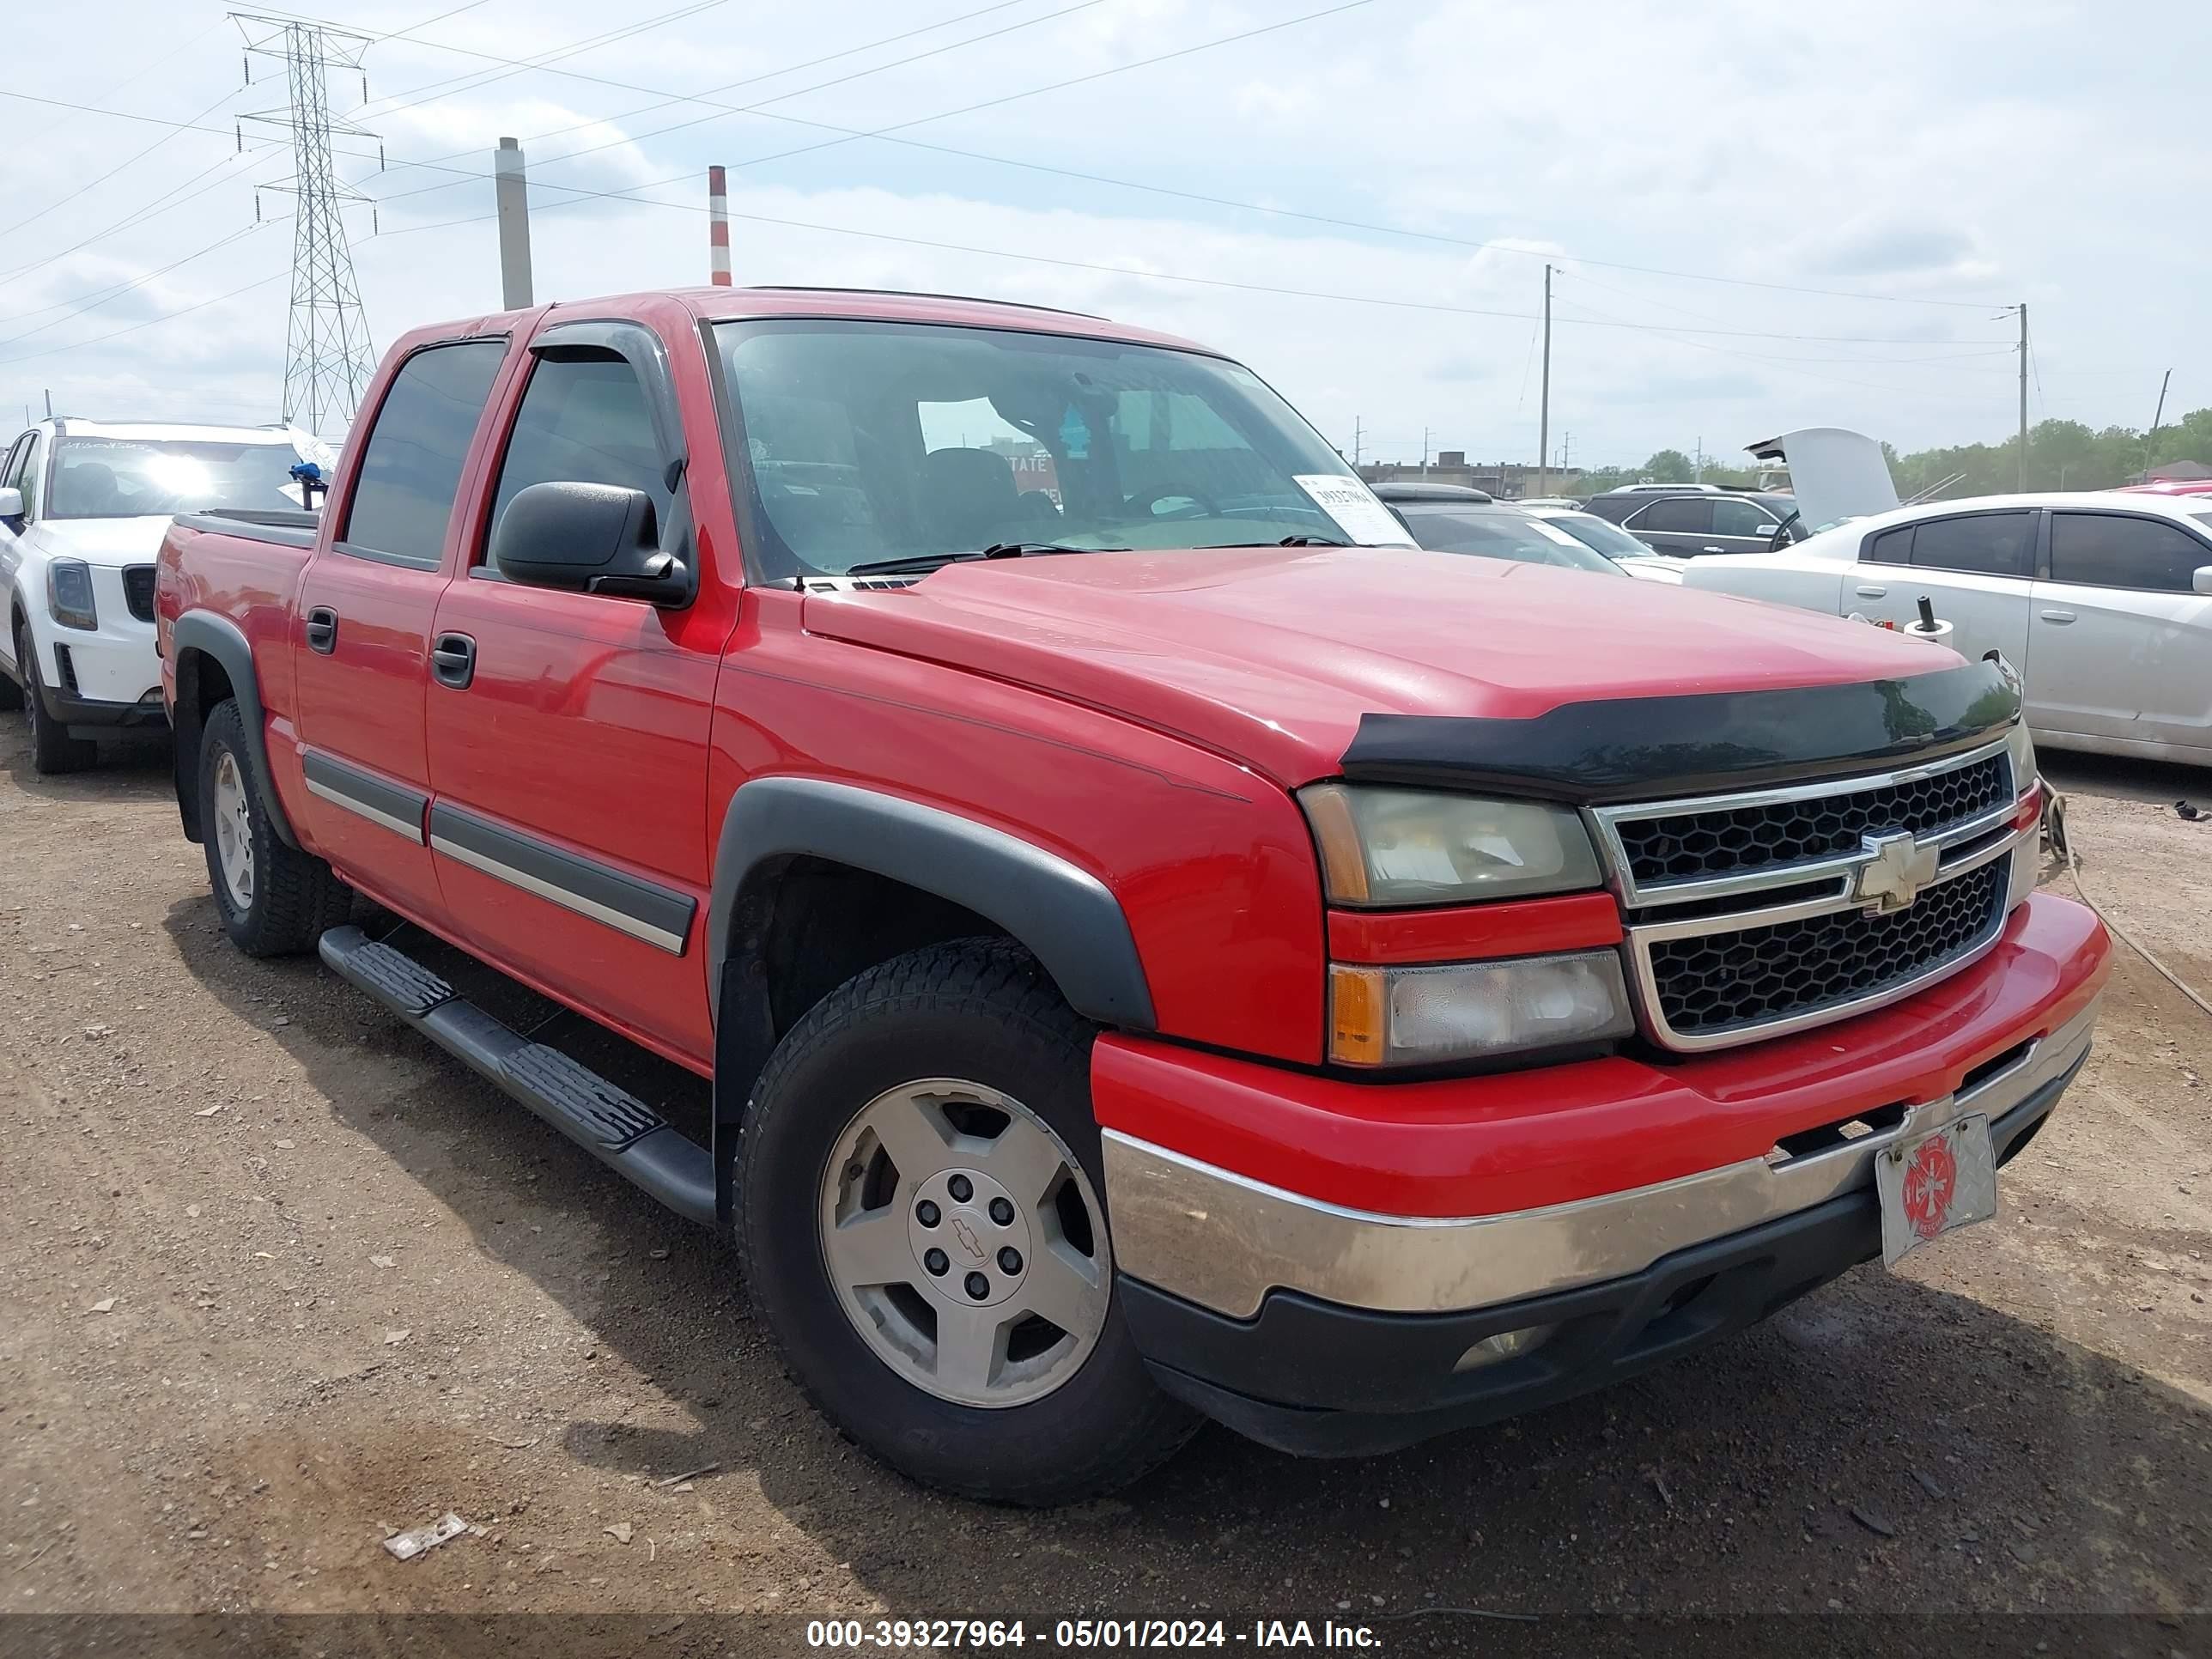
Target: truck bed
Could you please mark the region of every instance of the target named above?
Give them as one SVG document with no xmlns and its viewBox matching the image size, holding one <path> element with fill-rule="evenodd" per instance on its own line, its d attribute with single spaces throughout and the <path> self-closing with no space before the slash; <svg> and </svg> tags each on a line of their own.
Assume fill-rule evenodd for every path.
<svg viewBox="0 0 2212 1659">
<path fill-rule="evenodd" d="M 177 515 L 174 523 L 185 528 L 307 550 L 312 550 L 320 514 L 314 510 L 232 508 Z"/>
</svg>

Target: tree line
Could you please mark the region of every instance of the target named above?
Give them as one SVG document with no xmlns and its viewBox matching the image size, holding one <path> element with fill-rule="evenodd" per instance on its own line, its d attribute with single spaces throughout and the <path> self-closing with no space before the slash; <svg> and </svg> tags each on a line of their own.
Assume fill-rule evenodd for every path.
<svg viewBox="0 0 2212 1659">
<path fill-rule="evenodd" d="M 2097 429 L 2076 421 L 2047 419 L 2029 428 L 2026 487 L 2033 490 L 2106 489 L 2136 481 L 2148 470 L 2183 460 L 2212 465 L 2212 408 L 2197 409 L 2148 433 L 2117 425 Z M 2011 492 L 2019 487 L 2019 441 L 2016 436 L 1996 442 L 1929 448 L 1902 455 L 1886 441 L 1881 445 L 1901 499 L 1909 499 L 1960 474 L 1942 493 L 1946 498 Z M 1574 485 L 1576 494 L 1587 495 L 1637 482 L 1752 485 L 1758 480 L 1755 469 L 1706 465 L 1701 475 L 1689 455 L 1672 448 L 1658 451 L 1639 467 L 1596 469 L 1584 472 Z"/>
</svg>

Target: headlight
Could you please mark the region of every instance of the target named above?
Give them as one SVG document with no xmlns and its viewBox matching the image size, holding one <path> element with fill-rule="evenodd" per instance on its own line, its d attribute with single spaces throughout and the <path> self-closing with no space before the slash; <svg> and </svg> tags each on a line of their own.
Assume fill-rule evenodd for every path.
<svg viewBox="0 0 2212 1659">
<path fill-rule="evenodd" d="M 1331 1060 L 1338 1064 L 1364 1066 L 1435 1063 L 1506 1055 L 1535 1048 L 1626 1037 L 1634 1028 L 1619 957 L 1612 950 L 1507 960 L 1392 968 L 1339 964 L 1331 965 Z"/>
<path fill-rule="evenodd" d="M 97 628 L 96 611 L 90 569 L 83 561 L 58 558 L 49 564 L 47 574 L 47 595 L 49 612 L 57 623 L 88 631 Z"/>
<path fill-rule="evenodd" d="M 1331 903 L 1356 906 L 1444 904 L 1597 889 L 1601 884 L 1595 851 L 1579 817 L 1571 811 L 1540 804 L 1494 800 L 1439 793 L 1330 783 L 1310 787 L 1298 794 L 1320 848 L 1326 892 Z"/>
</svg>

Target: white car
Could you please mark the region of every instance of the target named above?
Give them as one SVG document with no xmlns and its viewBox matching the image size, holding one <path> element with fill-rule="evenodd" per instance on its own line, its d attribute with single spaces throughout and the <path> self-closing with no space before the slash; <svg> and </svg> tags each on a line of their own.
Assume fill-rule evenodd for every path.
<svg viewBox="0 0 2212 1659">
<path fill-rule="evenodd" d="M 107 422 L 52 417 L 21 432 L 0 463 L 0 594 L 8 607 L 0 648 L 0 704 L 26 710 L 36 770 L 49 774 L 81 769 L 96 758 L 98 739 L 166 731 L 155 643 L 155 557 L 173 515 L 214 507 L 299 513 L 303 501 L 289 471 L 304 453 L 287 428 Z"/>
<path fill-rule="evenodd" d="M 1903 507 L 1826 530 L 1781 552 L 1692 559 L 1683 578 L 1686 586 L 1899 625 L 1916 620 L 1922 596 L 1955 631 L 1950 643 L 1970 658 L 1997 650 L 2023 674 L 2027 721 L 2038 743 L 2057 748 L 2212 765 L 2212 499 L 2081 492 L 1984 497 Z"/>
<path fill-rule="evenodd" d="M 1612 522 L 1571 504 L 1563 507 L 1540 502 L 1534 505 L 1523 504 L 1523 510 L 1570 535 L 1612 560 L 1630 575 L 1647 580 L 1679 585 L 1688 560 L 1655 552 L 1644 543 Z"/>
</svg>

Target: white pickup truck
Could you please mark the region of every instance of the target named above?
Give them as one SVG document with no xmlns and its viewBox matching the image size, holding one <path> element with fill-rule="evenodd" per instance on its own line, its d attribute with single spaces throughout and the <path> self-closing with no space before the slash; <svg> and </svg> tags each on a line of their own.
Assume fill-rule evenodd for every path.
<svg viewBox="0 0 2212 1659">
<path fill-rule="evenodd" d="M 0 708 L 22 707 L 28 723 L 34 768 L 44 775 L 79 770 L 95 760 L 100 740 L 167 731 L 155 645 L 155 558 L 169 521 L 178 513 L 210 509 L 297 514 L 304 504 L 290 469 L 311 455 L 328 469 L 327 452 L 287 428 L 96 422 L 56 416 L 31 426 L 15 439 L 0 465 L 0 596 L 7 605 L 6 627 L 0 630 Z"/>
</svg>

